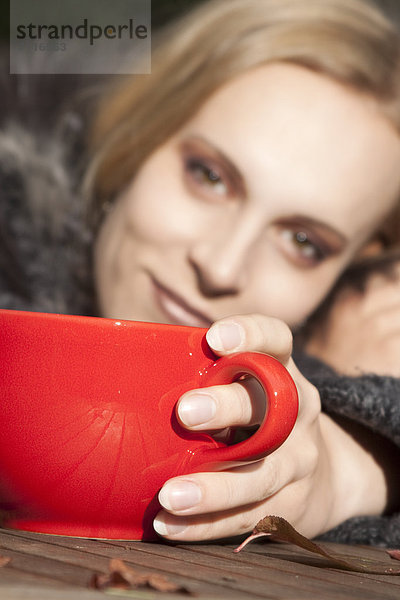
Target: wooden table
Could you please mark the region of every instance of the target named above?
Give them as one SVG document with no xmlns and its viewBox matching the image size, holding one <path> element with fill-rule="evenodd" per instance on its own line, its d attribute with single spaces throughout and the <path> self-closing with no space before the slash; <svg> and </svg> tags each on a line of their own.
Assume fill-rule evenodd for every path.
<svg viewBox="0 0 400 600">
<path fill-rule="evenodd" d="M 400 576 L 362 575 L 358 573 L 337 570 L 326 560 L 290 545 L 267 542 L 256 542 L 248 546 L 239 554 L 233 553 L 234 544 L 186 544 L 170 545 L 158 543 L 103 541 L 19 532 L 2 529 L 0 533 L 0 556 L 11 559 L 7 565 L 0 567 L 0 600 L 99 600 L 103 598 L 124 598 L 178 600 L 191 597 L 206 600 L 224 598 L 239 599 L 326 600 L 356 599 L 365 600 L 400 600 Z M 148 589 L 127 590 L 110 589 L 103 591 L 89 588 L 94 573 L 108 573 L 111 558 L 120 558 L 128 565 L 145 572 L 161 573 L 177 584 L 183 584 L 191 594 L 161 592 Z M 361 556 L 391 567 L 398 567 L 400 563 L 393 561 L 382 549 L 325 544 L 326 548 L 351 556 Z"/>
</svg>

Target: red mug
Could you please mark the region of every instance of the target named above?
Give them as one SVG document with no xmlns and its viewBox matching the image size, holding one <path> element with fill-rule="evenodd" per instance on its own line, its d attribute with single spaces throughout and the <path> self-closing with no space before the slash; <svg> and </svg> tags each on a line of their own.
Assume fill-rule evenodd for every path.
<svg viewBox="0 0 400 600">
<path fill-rule="evenodd" d="M 293 428 L 298 413 L 298 399 L 296 387 L 288 372 L 276 359 L 262 353 L 245 353 L 216 358 L 205 341 L 206 329 L 89 317 L 71 316 L 0 310 L 0 392 L 1 396 L 0 463 L 0 511 L 4 516 L 2 526 L 37 532 L 95 538 L 128 539 L 155 539 L 152 521 L 159 508 L 157 493 L 166 480 L 174 476 L 199 471 L 225 468 L 230 462 L 255 460 L 265 456 L 280 446 Z M 209 434 L 189 432 L 180 425 L 175 414 L 175 404 L 183 393 L 191 389 L 231 382 L 248 373 L 257 378 L 265 390 L 267 401 L 266 415 L 258 430 L 247 440 L 231 445 L 216 441 Z"/>
</svg>

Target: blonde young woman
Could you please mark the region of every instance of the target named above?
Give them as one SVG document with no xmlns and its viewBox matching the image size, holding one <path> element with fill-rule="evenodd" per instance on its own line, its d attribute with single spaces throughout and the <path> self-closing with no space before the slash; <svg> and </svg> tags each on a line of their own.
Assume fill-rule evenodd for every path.
<svg viewBox="0 0 400 600">
<path fill-rule="evenodd" d="M 246 533 L 266 514 L 280 514 L 309 537 L 332 530 L 333 539 L 390 544 L 400 543 L 399 494 L 394 483 L 398 474 L 399 381 L 393 377 L 363 376 L 349 380 L 300 354 L 298 368 L 292 358 L 292 335 L 312 316 L 345 272 L 362 272 L 365 265 L 389 263 L 399 246 L 400 140 L 400 45 L 398 36 L 378 10 L 362 0 L 212 0 L 167 30 L 154 54 L 152 76 L 128 78 L 102 98 L 88 146 L 92 157 L 84 183 L 90 198 L 96 237 L 93 254 L 96 315 L 208 327 L 207 342 L 218 355 L 247 350 L 275 355 L 291 372 L 300 393 L 299 421 L 285 444 L 269 458 L 217 472 L 196 474 L 167 481 L 158 495 L 162 509 L 154 522 L 155 531 L 172 540 L 205 540 Z M 262 418 L 266 403 L 255 382 L 250 379 L 230 385 L 188 392 L 178 403 L 178 418 L 188 430 L 206 430 L 222 436 L 227 427 L 255 427 Z M 331 343 L 326 357 L 317 335 L 308 343 L 314 353 L 334 364 L 335 349 Z M 326 340 L 331 338 L 341 325 L 327 329 Z M 345 340 L 350 332 L 344 329 L 339 336 Z"/>
</svg>

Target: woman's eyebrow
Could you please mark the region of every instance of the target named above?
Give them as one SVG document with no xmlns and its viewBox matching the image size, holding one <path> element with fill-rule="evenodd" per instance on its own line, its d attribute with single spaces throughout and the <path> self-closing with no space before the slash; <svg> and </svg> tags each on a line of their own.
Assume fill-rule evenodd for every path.
<svg viewBox="0 0 400 600">
<path fill-rule="evenodd" d="M 184 149 L 186 145 L 192 145 L 196 147 L 201 151 L 205 151 L 211 153 L 211 157 L 222 162 L 224 166 L 236 187 L 239 195 L 243 197 L 247 197 L 247 191 L 243 175 L 229 157 L 212 143 L 201 136 L 192 134 L 180 141 Z"/>
</svg>

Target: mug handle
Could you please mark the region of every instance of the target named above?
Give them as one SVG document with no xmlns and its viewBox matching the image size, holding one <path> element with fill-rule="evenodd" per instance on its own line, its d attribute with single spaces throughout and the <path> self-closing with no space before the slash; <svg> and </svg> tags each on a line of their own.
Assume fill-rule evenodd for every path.
<svg viewBox="0 0 400 600">
<path fill-rule="evenodd" d="M 266 354 L 253 352 L 236 353 L 219 358 L 216 362 L 203 373 L 202 384 L 207 386 L 231 383 L 237 380 L 243 375 L 250 375 L 255 377 L 263 388 L 266 395 L 266 414 L 257 431 L 246 440 L 229 446 L 224 446 L 217 448 L 200 448 L 195 452 L 194 461 L 203 467 L 221 463 L 254 460 L 262 458 L 276 450 L 288 437 L 296 421 L 298 410 L 298 393 L 295 383 L 286 368 L 276 359 Z"/>
</svg>

